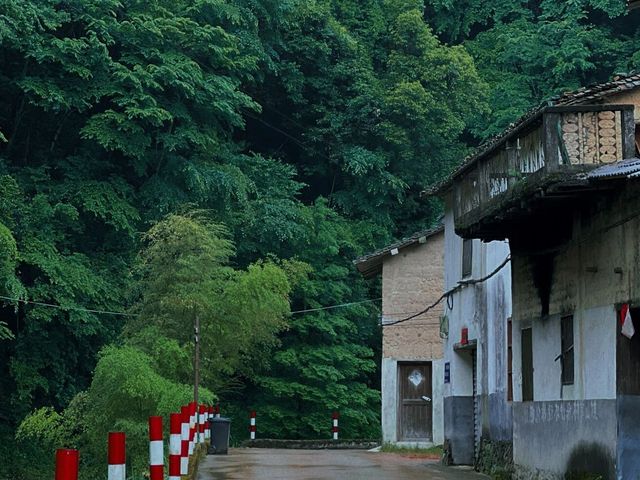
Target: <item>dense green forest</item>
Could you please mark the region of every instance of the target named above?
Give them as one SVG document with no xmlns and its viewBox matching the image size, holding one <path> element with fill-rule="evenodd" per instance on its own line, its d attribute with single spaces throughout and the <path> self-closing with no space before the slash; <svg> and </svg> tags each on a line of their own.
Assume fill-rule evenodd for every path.
<svg viewBox="0 0 640 480">
<path fill-rule="evenodd" d="M 202 323 L 203 399 L 222 403 L 224 413 L 234 415 L 237 439 L 246 436 L 246 411 L 259 411 L 261 436 L 280 438 L 329 437 L 331 411 L 340 410 L 343 435 L 354 438 L 379 436 L 379 313 L 376 301 L 340 308 L 320 309 L 379 297 L 379 285 L 361 280 L 350 263 L 355 257 L 433 223 L 442 211 L 436 201 L 420 197 L 420 192 L 446 175 L 473 148 L 549 96 L 640 67 L 640 13 L 628 14 L 623 0 L 301 0 L 0 0 L 0 328 L 0 477 L 15 480 L 49 478 L 55 447 L 80 447 L 84 478 L 98 478 L 104 469 L 105 432 L 122 427 L 130 436 L 131 473 L 141 473 L 146 462 L 145 417 L 170 413 L 191 397 L 192 324 L 197 316 Z"/>
</svg>

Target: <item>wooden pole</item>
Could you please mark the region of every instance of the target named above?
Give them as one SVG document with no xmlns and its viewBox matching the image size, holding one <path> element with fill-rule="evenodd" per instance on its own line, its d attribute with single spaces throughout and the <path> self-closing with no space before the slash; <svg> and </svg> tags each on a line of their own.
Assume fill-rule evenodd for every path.
<svg viewBox="0 0 640 480">
<path fill-rule="evenodd" d="M 194 333 L 194 342 L 195 346 L 194 353 L 194 401 L 197 407 L 199 404 L 199 383 L 200 377 L 199 373 L 200 365 L 200 341 L 199 337 L 200 331 L 200 322 L 199 315 L 196 314 L 195 320 Z"/>
</svg>

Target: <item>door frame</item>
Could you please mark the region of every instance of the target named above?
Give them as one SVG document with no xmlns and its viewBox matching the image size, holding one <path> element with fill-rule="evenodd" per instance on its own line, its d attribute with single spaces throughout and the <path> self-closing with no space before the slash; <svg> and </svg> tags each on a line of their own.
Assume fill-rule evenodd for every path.
<svg viewBox="0 0 640 480">
<path fill-rule="evenodd" d="M 433 442 L 434 434 L 433 430 L 434 426 L 434 417 L 433 419 L 434 405 L 433 397 L 434 393 L 434 360 L 399 360 L 396 364 L 396 434 L 397 442 L 410 443 L 414 443 Z M 430 377 L 431 383 L 429 389 L 431 392 L 431 402 L 429 402 L 430 416 L 429 437 L 418 439 L 407 439 L 403 438 L 402 418 L 402 398 L 401 394 L 402 380 L 400 375 L 401 367 L 406 367 L 409 366 L 428 366 L 430 371 Z"/>
</svg>

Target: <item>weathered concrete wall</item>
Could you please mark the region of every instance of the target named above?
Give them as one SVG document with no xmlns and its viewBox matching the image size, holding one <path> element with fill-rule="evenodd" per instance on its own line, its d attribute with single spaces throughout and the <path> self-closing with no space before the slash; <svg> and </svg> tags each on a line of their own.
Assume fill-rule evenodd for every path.
<svg viewBox="0 0 640 480">
<path fill-rule="evenodd" d="M 397 442 L 398 392 L 398 387 L 397 360 L 387 358 L 383 358 L 381 368 L 381 388 L 382 394 L 381 417 L 383 443 L 393 443 Z"/>
<path fill-rule="evenodd" d="M 586 205 L 569 220 L 573 225 L 572 239 L 568 244 L 561 246 L 553 257 L 550 284 L 549 315 L 541 320 L 542 305 L 539 292 L 534 281 L 534 272 L 537 256 L 513 251 L 514 351 L 514 391 L 516 400 L 521 401 L 521 366 L 520 331 L 527 326 L 532 326 L 534 357 L 534 400 L 579 399 L 602 399 L 615 397 L 616 304 L 640 301 L 640 249 L 638 243 L 640 236 L 640 222 L 637 216 L 637 200 L 640 190 L 636 185 L 630 184 L 629 188 L 617 194 L 602 195 L 598 204 Z M 560 389 L 560 363 L 554 360 L 560 353 L 560 317 L 566 314 L 574 314 L 574 350 L 575 378 L 574 385 Z"/>
<path fill-rule="evenodd" d="M 521 480 L 540 479 L 562 479 L 567 471 L 578 471 L 598 473 L 603 476 L 603 480 L 613 480 L 615 475 L 617 424 L 617 400 L 588 400 L 584 401 L 520 402 L 513 404 L 513 414 L 514 462 L 517 466 L 516 471 L 516 478 Z"/>
<path fill-rule="evenodd" d="M 617 457 L 617 480 L 624 480 L 638 478 L 640 468 L 640 396 L 625 395 L 618 398 L 617 405 L 618 423 L 617 421 L 618 434 Z"/>
<path fill-rule="evenodd" d="M 449 396 L 444 398 L 444 435 L 449 444 L 451 458 L 454 464 L 470 465 L 474 463 L 473 407 L 473 396 Z"/>
<path fill-rule="evenodd" d="M 445 436 L 451 445 L 454 463 L 473 463 L 474 449 L 473 382 L 472 352 L 454 350 L 454 345 L 460 341 L 461 329 L 467 327 L 470 340 L 477 340 L 476 365 L 478 408 L 478 431 L 487 438 L 498 441 L 510 441 L 512 432 L 511 406 L 507 399 L 508 381 L 507 368 L 507 321 L 511 314 L 511 277 L 509 264 L 486 282 L 464 287 L 450 297 L 446 311 L 449 325 L 449 334 L 445 342 L 445 361 L 450 365 L 450 383 L 445 384 Z M 463 240 L 455 234 L 452 211 L 448 204 L 445 217 L 445 283 L 448 291 L 462 281 L 462 250 Z M 509 254 L 509 245 L 505 242 L 493 242 L 486 244 L 474 239 L 472 261 L 472 278 L 478 279 L 486 276 L 497 268 Z"/>
<path fill-rule="evenodd" d="M 484 283 L 484 292 L 486 296 L 486 309 L 487 313 L 483 323 L 486 330 L 482 335 L 483 341 L 479 356 L 480 374 L 480 386 L 479 390 L 482 396 L 481 411 L 483 412 L 482 419 L 482 435 L 494 441 L 510 441 L 512 436 L 511 404 L 507 401 L 508 387 L 507 321 L 511 316 L 512 307 L 511 302 L 511 272 L 509 264 L 496 275 Z M 484 245 L 485 259 L 482 277 L 486 276 L 495 270 L 507 257 L 510 253 L 508 244 L 504 242 L 493 242 Z"/>
<path fill-rule="evenodd" d="M 444 290 L 444 233 L 440 232 L 428 238 L 425 244 L 418 244 L 401 249 L 398 255 L 385 258 L 383 265 L 382 302 L 383 322 L 401 319 L 420 311 L 437 300 L 442 294 Z M 442 357 L 442 340 L 439 334 L 439 320 L 443 310 L 441 305 L 423 315 L 398 325 L 385 327 L 383 338 L 383 358 L 412 358 L 416 360 L 428 360 Z"/>
<path fill-rule="evenodd" d="M 576 450 L 595 458 L 600 451 L 613 456 L 612 465 L 619 464 L 618 478 L 629 478 L 629 472 L 637 473 L 640 463 L 636 446 L 640 440 L 640 428 L 635 428 L 640 416 L 624 417 L 632 410 L 622 397 L 617 411 L 612 405 L 616 405 L 616 375 L 617 303 L 640 303 L 640 220 L 637 200 L 640 194 L 640 184 L 629 182 L 625 188 L 591 197 L 573 211 L 559 212 L 572 227 L 569 241 L 553 248 L 549 258 L 550 273 L 545 281 L 550 292 L 547 316 L 542 317 L 542 305 L 539 276 L 537 286 L 533 274 L 540 265 L 540 257 L 517 246 L 513 249 L 514 369 L 514 462 L 532 471 L 545 467 L 536 459 L 541 456 L 548 465 L 547 474 L 558 474 Z M 574 339 L 574 384 L 561 386 L 561 364 L 554 359 L 561 353 L 560 317 L 573 313 Z M 540 402 L 570 409 L 578 405 L 596 405 L 598 414 L 572 423 L 564 420 L 550 425 L 538 416 L 532 417 L 528 408 L 534 408 Z M 529 326 L 533 329 L 534 403 L 520 403 L 522 385 L 520 331 Z M 563 429 L 571 432 L 571 437 L 563 437 Z M 535 457 L 526 453 L 536 451 Z M 613 435 L 619 428 L 620 436 Z"/>
<path fill-rule="evenodd" d="M 433 443 L 436 445 L 442 445 L 444 442 L 444 385 L 443 381 L 444 371 L 444 360 L 442 359 L 432 361 L 432 382 L 433 394 L 432 398 L 433 418 Z"/>
<path fill-rule="evenodd" d="M 610 194 L 601 194 L 572 215 L 567 214 L 566 221 L 573 225 L 572 239 L 568 244 L 560 246 L 553 257 L 549 314 L 556 315 L 640 299 L 640 251 L 638 243 L 640 228 L 637 199 L 640 192 L 640 185 L 630 182 L 626 188 Z M 539 319 L 542 309 L 541 299 L 534 283 L 533 269 L 538 257 L 514 249 L 512 262 L 514 286 L 513 290 L 514 316 L 521 320 Z"/>
</svg>

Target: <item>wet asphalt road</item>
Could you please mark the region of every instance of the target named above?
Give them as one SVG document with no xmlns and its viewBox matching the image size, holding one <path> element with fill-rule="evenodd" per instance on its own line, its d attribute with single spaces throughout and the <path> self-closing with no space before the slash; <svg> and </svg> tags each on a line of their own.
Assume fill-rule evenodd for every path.
<svg viewBox="0 0 640 480">
<path fill-rule="evenodd" d="M 404 458 L 394 454 L 376 453 L 359 450 L 287 450 L 265 449 L 231 449 L 228 455 L 209 455 L 200 467 L 197 480 L 265 480 L 269 479 L 286 480 L 318 480 L 333 479 L 366 480 L 477 480 L 490 478 L 465 469 L 439 466 L 438 462 L 421 459 Z"/>
</svg>

